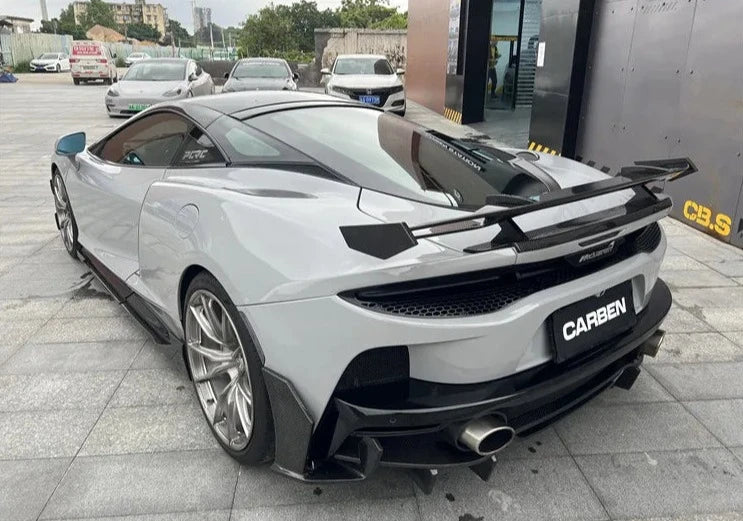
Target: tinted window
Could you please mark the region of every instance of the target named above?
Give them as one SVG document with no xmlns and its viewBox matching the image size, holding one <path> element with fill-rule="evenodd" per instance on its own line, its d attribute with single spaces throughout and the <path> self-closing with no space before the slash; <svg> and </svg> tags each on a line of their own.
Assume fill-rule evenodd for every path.
<svg viewBox="0 0 743 521">
<path fill-rule="evenodd" d="M 388 75 L 393 74 L 392 67 L 386 59 L 360 57 L 356 58 L 338 58 L 333 73 L 342 75 L 349 74 L 374 75 Z"/>
<path fill-rule="evenodd" d="M 223 163 L 225 162 L 219 151 L 211 140 L 198 128 L 194 128 L 186 140 L 184 146 L 179 153 L 179 157 L 175 159 L 175 164 L 179 166 L 189 166 L 210 164 Z"/>
<path fill-rule="evenodd" d="M 184 80 L 186 76 L 185 73 L 186 62 L 159 62 L 152 60 L 146 60 L 132 65 L 122 80 L 133 81 L 175 81 Z"/>
<path fill-rule="evenodd" d="M 143 118 L 127 126 L 112 136 L 105 142 L 100 150 L 100 156 L 107 161 L 130 165 L 156 167 L 168 166 L 179 148 L 190 131 L 190 124 L 179 116 L 169 113 L 157 113 Z"/>
<path fill-rule="evenodd" d="M 244 123 L 228 116 L 224 116 L 218 119 L 207 128 L 208 132 L 218 141 L 233 163 L 262 163 L 293 162 L 312 162 L 309 158 L 290 148 L 269 136 L 250 127 Z"/>
<path fill-rule="evenodd" d="M 277 62 L 239 62 L 236 67 L 232 77 L 239 79 L 248 78 L 285 78 L 289 77 L 289 72 L 287 68 L 283 63 Z"/>
<path fill-rule="evenodd" d="M 45 53 L 41 55 L 40 55 L 38 59 L 47 60 L 59 59 L 59 55 L 55 53 Z"/>
<path fill-rule="evenodd" d="M 508 155 L 489 152 L 485 148 L 473 149 L 473 145 L 434 136 L 421 127 L 401 118 L 370 109 L 350 107 L 324 107 L 288 110 L 267 114 L 251 119 L 247 123 L 301 150 L 359 185 L 375 190 L 429 203 L 466 208 L 478 208 L 485 205 L 487 196 L 509 193 L 509 183 L 526 175 L 508 163 Z"/>
</svg>

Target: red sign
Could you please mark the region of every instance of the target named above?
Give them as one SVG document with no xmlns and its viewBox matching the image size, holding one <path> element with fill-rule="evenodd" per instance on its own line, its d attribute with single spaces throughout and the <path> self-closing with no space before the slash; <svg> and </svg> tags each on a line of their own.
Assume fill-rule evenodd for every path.
<svg viewBox="0 0 743 521">
<path fill-rule="evenodd" d="M 73 44 L 72 53 L 74 55 L 98 55 L 102 54 L 100 46 L 92 44 Z"/>
</svg>

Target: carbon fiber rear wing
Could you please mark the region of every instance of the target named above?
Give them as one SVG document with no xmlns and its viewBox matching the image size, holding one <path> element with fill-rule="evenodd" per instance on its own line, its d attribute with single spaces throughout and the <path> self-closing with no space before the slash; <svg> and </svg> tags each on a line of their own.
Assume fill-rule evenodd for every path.
<svg viewBox="0 0 743 521">
<path fill-rule="evenodd" d="M 616 177 L 545 193 L 534 202 L 511 208 L 485 212 L 423 224 L 412 227 L 405 222 L 349 226 L 341 226 L 340 230 L 349 248 L 384 260 L 417 245 L 419 239 L 444 235 L 496 225 L 500 225 L 500 231 L 491 241 L 465 248 L 465 252 L 476 253 L 509 246 L 514 247 L 519 251 L 529 251 L 601 233 L 670 208 L 672 202 L 667 198 L 658 198 L 646 186 L 651 183 L 662 181 L 674 181 L 697 172 L 697 168 L 689 158 L 663 160 L 639 161 L 632 166 L 623 167 Z M 514 222 L 514 218 L 530 213 L 629 189 L 641 188 L 636 196 L 625 205 L 625 211 L 621 216 L 608 218 L 604 211 L 580 219 L 588 222 L 569 230 L 560 231 L 560 226 L 552 227 L 549 234 L 539 230 L 526 233 Z"/>
</svg>

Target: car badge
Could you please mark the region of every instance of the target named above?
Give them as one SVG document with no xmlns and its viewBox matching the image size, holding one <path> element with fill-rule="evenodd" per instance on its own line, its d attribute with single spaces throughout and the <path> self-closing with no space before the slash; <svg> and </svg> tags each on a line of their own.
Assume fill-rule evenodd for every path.
<svg viewBox="0 0 743 521">
<path fill-rule="evenodd" d="M 367 89 L 366 92 L 367 95 L 371 95 L 373 93 L 372 89 Z"/>
</svg>

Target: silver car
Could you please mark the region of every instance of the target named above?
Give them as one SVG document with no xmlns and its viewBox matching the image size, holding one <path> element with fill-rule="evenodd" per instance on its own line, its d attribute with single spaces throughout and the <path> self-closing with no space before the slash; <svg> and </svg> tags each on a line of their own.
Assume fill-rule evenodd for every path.
<svg viewBox="0 0 743 521">
<path fill-rule="evenodd" d="M 105 98 L 105 103 L 109 116 L 129 116 L 137 113 L 159 102 L 181 99 L 196 96 L 214 94 L 215 88 L 211 76 L 207 73 L 193 60 L 177 58 L 164 58 L 160 59 L 149 59 L 133 64 L 124 77 L 115 85 L 108 89 Z"/>
<path fill-rule="evenodd" d="M 404 115 L 406 110 L 406 98 L 401 77 L 404 73 L 403 69 L 395 70 L 385 56 L 379 55 L 338 55 L 331 69 L 322 69 L 326 94 L 345 99 L 349 99 L 375 106 L 400 115 Z"/>
<path fill-rule="evenodd" d="M 297 90 L 297 83 L 299 76 L 296 72 L 292 72 L 288 64 L 284 59 L 272 58 L 247 58 L 237 62 L 230 73 L 225 74 L 226 82 L 221 92 L 230 92 L 264 90 Z"/>
</svg>

